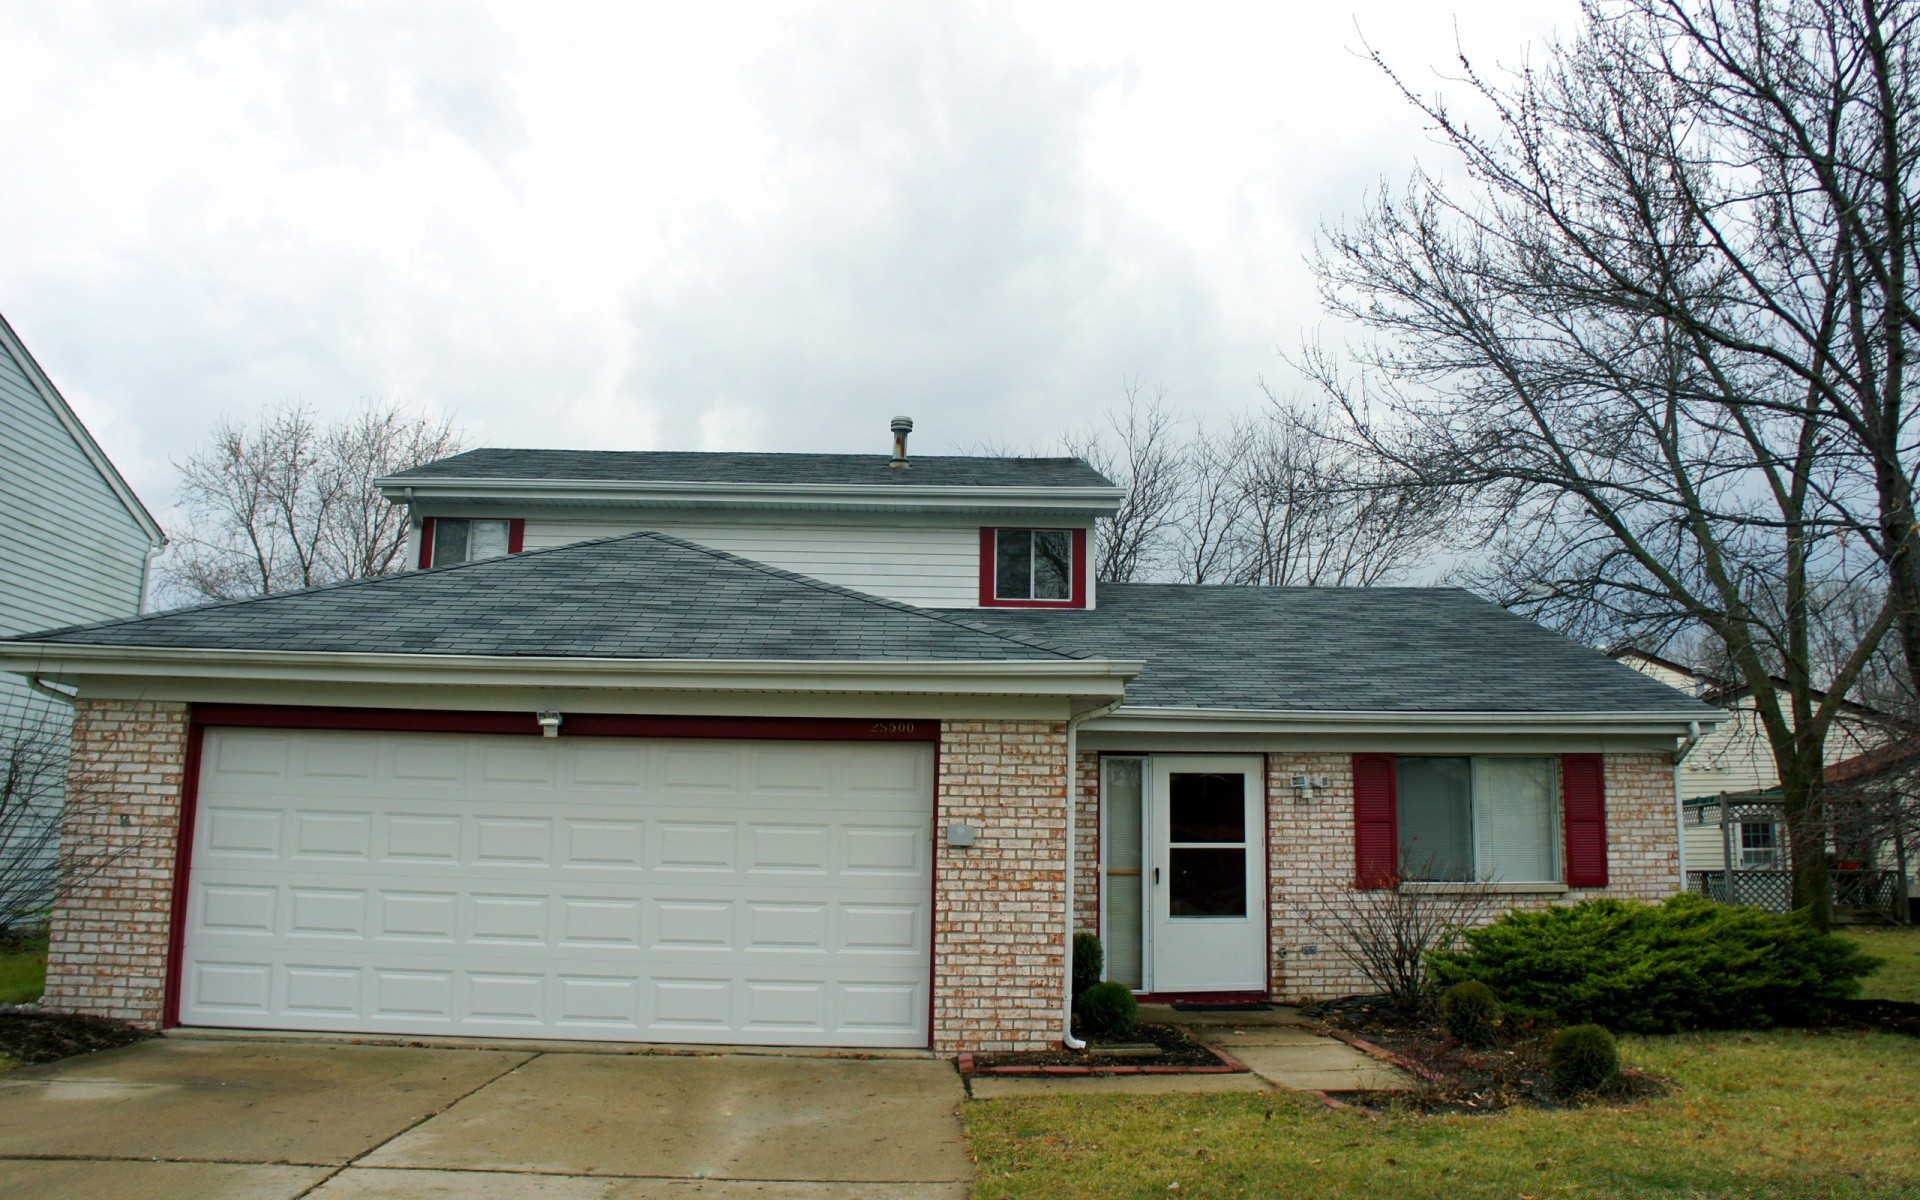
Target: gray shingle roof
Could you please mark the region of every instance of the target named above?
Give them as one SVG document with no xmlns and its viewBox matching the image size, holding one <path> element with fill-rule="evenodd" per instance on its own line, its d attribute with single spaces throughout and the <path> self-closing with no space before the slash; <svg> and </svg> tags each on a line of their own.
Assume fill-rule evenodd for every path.
<svg viewBox="0 0 1920 1200">
<path fill-rule="evenodd" d="M 1113 483 L 1081 459 L 936 456 L 912 456 L 906 469 L 890 468 L 887 455 L 725 452 L 595 451 L 481 448 L 398 473 L 393 479 L 423 482 L 456 479 L 547 480 L 585 482 L 814 484 L 835 485 L 1032 487 L 1113 487 Z"/>
<path fill-rule="evenodd" d="M 1104 584 L 1094 611 L 992 610 L 977 619 L 1107 657 L 1144 660 L 1146 668 L 1127 686 L 1127 706 L 1298 711 L 1541 712 L 1661 712 L 1709 718 L 1717 712 L 1674 689 L 1463 590 L 1439 588 L 1273 588 L 1153 584 Z"/>
<path fill-rule="evenodd" d="M 491 560 L 23 636 L 16 640 L 135 647 L 646 659 L 855 661 L 1060 661 L 1085 655 L 1047 648 L 1022 635 L 981 628 L 951 616 L 869 596 L 658 533 L 643 532 Z"/>
</svg>

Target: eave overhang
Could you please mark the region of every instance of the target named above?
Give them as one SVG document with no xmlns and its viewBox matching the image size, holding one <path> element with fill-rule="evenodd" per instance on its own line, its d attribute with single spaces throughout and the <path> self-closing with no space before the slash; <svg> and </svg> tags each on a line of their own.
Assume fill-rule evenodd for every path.
<svg viewBox="0 0 1920 1200">
<path fill-rule="evenodd" d="M 1050 512 L 1109 515 L 1117 511 L 1126 493 L 1116 487 L 1027 487 L 894 484 L 783 484 L 451 478 L 415 479 L 388 477 L 375 482 L 389 501 L 416 506 L 470 504 L 608 508 L 676 508 L 850 512 Z"/>
<path fill-rule="evenodd" d="M 1690 711 L 1551 712 L 1378 710 L 1374 711 L 1302 711 L 1211 709 L 1124 705 L 1110 714 L 1088 721 L 1082 729 L 1099 733 L 1276 735 L 1343 733 L 1372 735 L 1391 734 L 1593 734 L 1687 736 L 1691 730 L 1711 727 L 1719 718 Z"/>
<path fill-rule="evenodd" d="M 1005 661 L 860 660 L 856 661 L 657 659 L 361 653 L 101 646 L 48 642 L 0 642 L 0 670 L 73 686 L 92 678 L 189 680 L 526 688 L 530 686 L 642 691 L 872 693 L 929 695 L 1118 697 L 1143 665 L 1137 661 L 1090 659 Z"/>
</svg>

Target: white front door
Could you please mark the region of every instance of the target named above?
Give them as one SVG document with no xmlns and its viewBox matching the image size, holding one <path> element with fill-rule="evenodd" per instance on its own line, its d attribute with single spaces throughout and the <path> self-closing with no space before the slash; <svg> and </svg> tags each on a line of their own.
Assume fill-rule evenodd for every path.
<svg viewBox="0 0 1920 1200">
<path fill-rule="evenodd" d="M 1158 992 L 1266 991 L 1267 914 L 1264 821 L 1264 763 L 1260 756 L 1173 756 L 1152 758 L 1149 894 L 1151 918 L 1149 991 Z"/>
</svg>

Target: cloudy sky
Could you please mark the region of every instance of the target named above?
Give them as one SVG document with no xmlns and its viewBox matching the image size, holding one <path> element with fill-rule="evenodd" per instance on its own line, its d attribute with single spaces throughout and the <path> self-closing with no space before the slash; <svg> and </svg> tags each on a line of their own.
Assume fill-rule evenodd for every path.
<svg viewBox="0 0 1920 1200">
<path fill-rule="evenodd" d="M 1520 62 L 1530 44 L 1573 25 L 1573 0 L 1353 0 L 1229 2 L 435 4 L 73 3 L 0 0 L 0 308 L 153 508 L 171 505 L 172 467 L 216 419 L 297 399 L 327 413 L 385 400 L 452 414 L 478 444 L 618 448 L 884 450 L 892 414 L 917 418 L 916 451 L 1042 443 L 1109 410 L 1129 379 L 1163 387 L 1188 410 L 1220 418 L 1260 404 L 1259 380 L 1293 384 L 1280 355 L 1322 325 L 1304 259 L 1317 226 L 1356 209 L 1369 189 L 1446 160 L 1361 47 L 1369 42 L 1422 91 L 1438 87 L 1458 41 L 1479 64 Z"/>
</svg>

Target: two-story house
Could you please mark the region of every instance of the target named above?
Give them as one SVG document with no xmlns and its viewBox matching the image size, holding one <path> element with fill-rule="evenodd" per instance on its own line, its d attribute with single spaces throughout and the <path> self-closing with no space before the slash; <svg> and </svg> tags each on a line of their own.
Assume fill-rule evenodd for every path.
<svg viewBox="0 0 1920 1200">
<path fill-rule="evenodd" d="M 145 595 L 150 563 L 166 542 L 161 530 L 8 323 L 0 316 L 0 622 L 0 636 L 138 614 Z M 0 800 L 0 874 L 10 885 L 0 889 L 0 928 L 42 915 L 53 882 L 42 869 L 64 789 L 62 778 L 72 708 L 55 690 L 36 691 L 19 675 L 0 674 L 0 784 L 11 792 Z"/>
<path fill-rule="evenodd" d="M 1068 1038 L 1068 940 L 1077 928 L 1103 934 L 1110 976 L 1152 997 L 1308 998 L 1364 988 L 1327 917 L 1382 888 L 1492 887 L 1504 906 L 1679 889 L 1674 754 L 1717 713 L 1677 691 L 1458 590 L 1246 588 L 1097 583 L 1088 567 L 1091 532 L 1122 492 L 1079 459 L 911 457 L 900 421 L 893 455 L 472 451 L 382 481 L 413 516 L 415 572 L 0 642 L 0 665 L 79 688 L 78 752 L 129 822 L 77 831 L 107 841 L 150 832 L 124 886 L 77 899 L 56 920 L 49 1002 L 159 1025 L 686 1042 L 1031 1050 Z"/>
</svg>

